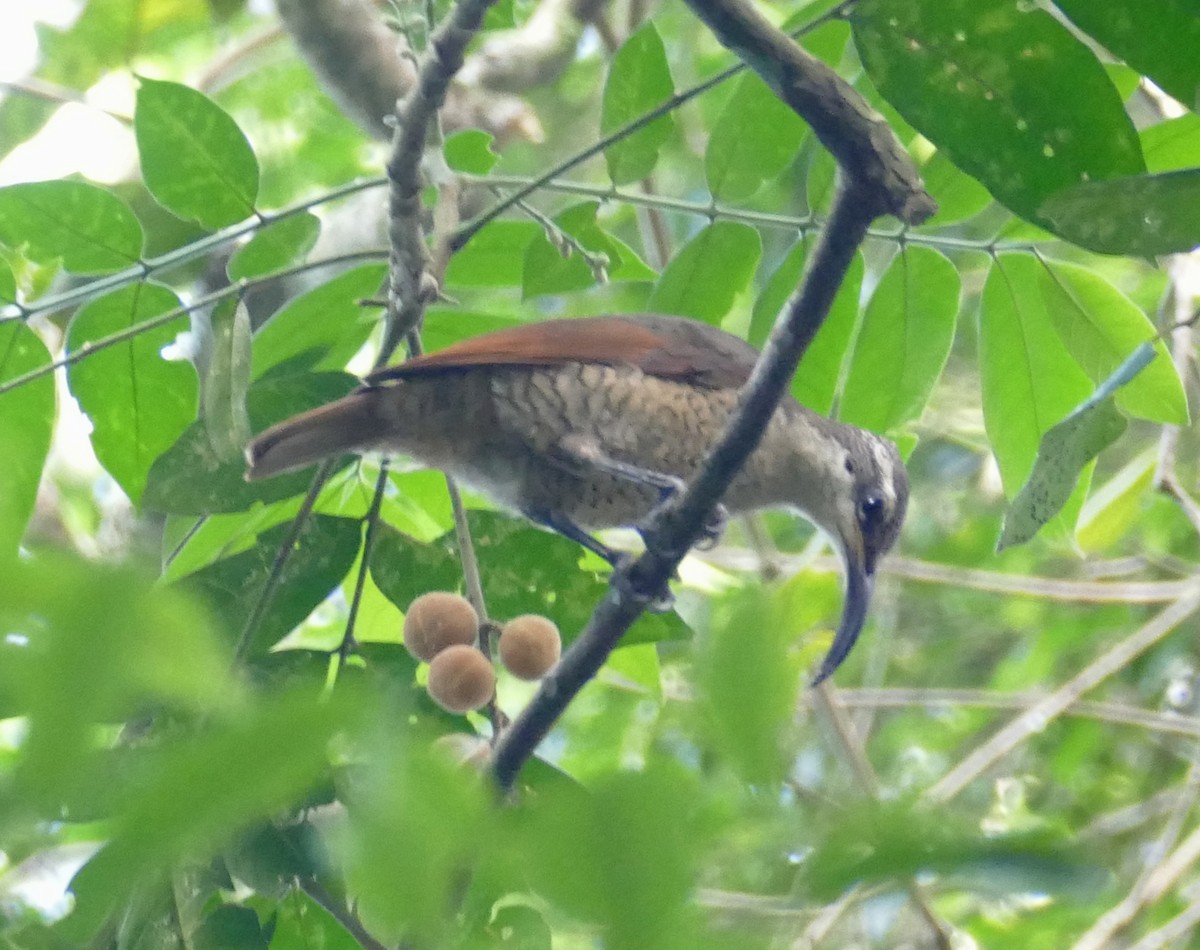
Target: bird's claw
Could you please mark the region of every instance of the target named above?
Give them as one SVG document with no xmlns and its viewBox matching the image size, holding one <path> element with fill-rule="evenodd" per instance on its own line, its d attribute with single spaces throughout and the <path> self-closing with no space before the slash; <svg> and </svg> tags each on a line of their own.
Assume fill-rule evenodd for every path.
<svg viewBox="0 0 1200 950">
<path fill-rule="evenodd" d="M 713 549 L 719 542 L 729 518 L 728 510 L 724 505 L 718 503 L 711 511 L 707 517 L 703 526 L 701 535 L 695 544 L 695 549 L 705 551 Z"/>
<path fill-rule="evenodd" d="M 675 597 L 668 585 L 664 584 L 661 590 L 649 595 L 636 588 L 630 576 L 628 569 L 635 559 L 633 555 L 623 553 L 614 561 L 610 583 L 622 597 L 634 601 L 645 601 L 647 611 L 653 613 L 667 613 L 674 607 Z"/>
</svg>

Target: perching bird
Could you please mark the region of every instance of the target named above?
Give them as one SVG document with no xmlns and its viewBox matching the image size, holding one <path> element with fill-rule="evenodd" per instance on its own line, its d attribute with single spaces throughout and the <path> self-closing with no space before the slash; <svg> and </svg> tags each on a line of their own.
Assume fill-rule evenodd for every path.
<svg viewBox="0 0 1200 950">
<path fill-rule="evenodd" d="M 250 481 L 300 468 L 335 454 L 376 450 L 405 454 L 425 465 L 440 468 L 503 505 L 578 542 L 615 563 L 616 555 L 587 532 L 605 527 L 644 527 L 652 510 L 693 475 L 726 425 L 759 354 L 744 341 L 712 326 L 677 316 L 639 315 L 552 320 L 489 333 L 375 373 L 349 396 L 282 422 L 255 438 L 247 448 Z M 842 551 L 846 575 L 846 603 L 834 641 L 815 681 L 830 675 L 850 651 L 865 621 L 877 560 L 894 545 L 905 514 L 908 492 L 906 472 L 894 444 L 868 431 L 824 418 L 787 397 L 778 408 L 762 440 L 724 496 L 722 505 L 732 514 L 779 507 L 798 510 L 828 534 Z"/>
</svg>

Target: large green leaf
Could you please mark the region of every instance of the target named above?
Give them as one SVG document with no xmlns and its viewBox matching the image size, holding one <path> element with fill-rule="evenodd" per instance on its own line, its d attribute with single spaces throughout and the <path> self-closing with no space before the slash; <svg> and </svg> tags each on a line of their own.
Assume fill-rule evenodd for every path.
<svg viewBox="0 0 1200 950">
<path fill-rule="evenodd" d="M 357 557 L 361 544 L 361 521 L 317 514 L 309 519 L 289 557 L 278 584 L 271 608 L 248 647 L 250 657 L 259 657 L 303 620 L 341 583 Z M 189 575 L 177 584 L 181 588 L 202 595 L 225 621 L 229 631 L 235 635 L 241 629 L 261 595 L 280 545 L 291 529 L 291 524 L 283 524 L 262 533 L 250 549 L 219 561 Z"/>
<path fill-rule="evenodd" d="M 691 316 L 717 326 L 729 312 L 737 295 L 748 287 L 761 255 L 761 242 L 758 232 L 747 225 L 730 221 L 716 221 L 702 228 L 673 258 L 661 275 L 650 296 L 647 309 L 655 312 Z"/>
<path fill-rule="evenodd" d="M 792 393 L 801 403 L 825 415 L 831 411 L 841 378 L 841 369 L 859 315 L 859 298 L 864 270 L 863 260 L 860 253 L 853 260 L 823 325 L 805 353 L 792 384 Z M 796 243 L 770 277 L 754 305 L 749 338 L 755 346 L 761 347 L 784 305 L 799 284 L 807 257 L 807 244 L 803 240 Z"/>
<path fill-rule="evenodd" d="M 258 193 L 259 173 L 258 162 L 245 135 L 228 114 L 200 92 L 180 84 L 141 78 L 135 113 L 135 128 L 143 178 L 156 200 L 174 214 L 212 230 L 241 221 L 253 213 Z"/>
<path fill-rule="evenodd" d="M 790 712 L 794 709 L 802 679 L 796 652 L 790 650 L 794 636 L 789 601 L 781 589 L 748 588 L 714 600 L 709 630 L 698 641 L 696 686 L 698 726 L 714 753 L 733 766 L 744 782 L 771 787 L 785 776 L 790 764 L 784 739 Z"/>
<path fill-rule="evenodd" d="M 877 431 L 885 431 L 918 418 L 947 360 L 953 340 L 960 295 L 960 281 L 955 267 L 938 251 L 909 245 L 902 248 L 878 284 L 864 314 L 838 412 L 841 419 Z"/>
<path fill-rule="evenodd" d="M 310 694 L 282 695 L 240 712 L 238 716 L 144 753 L 118 782 L 127 797 L 103 847 L 77 875 L 72 885 L 79 898 L 66 930 L 75 935 L 91 934 L 139 884 L 155 880 L 178 862 L 214 853 L 242 827 L 298 803 L 328 767 L 327 744 L 337 731 L 354 720 L 356 713 L 351 703 L 336 700 L 320 702 Z"/>
<path fill-rule="evenodd" d="M 6 581 L 0 593 L 0 615 L 5 629 L 25 643 L 18 681 L 13 682 L 30 722 L 21 749 L 22 788 L 42 807 L 55 807 L 74 796 L 87 781 L 94 754 L 106 746 L 95 731 L 98 725 L 136 715 L 151 704 L 176 712 L 214 712 L 235 702 L 240 691 L 226 680 L 227 663 L 209 615 L 194 598 L 161 586 L 127 566 L 114 566 L 65 555 L 45 554 L 5 567 Z"/>
<path fill-rule="evenodd" d="M 1039 209 L 1042 222 L 1061 236 L 1083 247 L 1102 253 L 1147 256 L 1187 252 L 1200 245 L 1200 168 L 1189 169 L 1159 174 L 1134 175 L 1110 181 L 1090 182 L 1063 190 L 1049 198 Z"/>
<path fill-rule="evenodd" d="M 628 38 L 614 57 L 604 87 L 600 132 L 607 134 L 638 118 L 650 110 L 668 101 L 675 93 L 663 42 L 653 23 L 648 21 Z M 660 117 L 633 133 L 610 145 L 605 152 L 609 175 L 614 184 L 621 185 L 640 180 L 650 173 L 657 162 L 659 150 L 671 133 L 673 121 L 669 114 Z"/>
<path fill-rule="evenodd" d="M 1072 358 L 1056 332 L 1040 289 L 1041 265 L 1029 255 L 1008 254 L 997 257 L 989 271 L 981 300 L 979 354 L 985 424 L 1008 497 L 1013 497 L 1031 472 L 1042 436 L 1093 391 L 1087 375 Z"/>
<path fill-rule="evenodd" d="M 1138 137 L 1109 78 L 1091 50 L 1046 11 L 1005 0 L 948 0 L 935 4 L 915 4 L 905 0 L 863 0 L 853 12 L 855 38 L 862 60 L 877 87 L 900 114 L 961 168 L 980 180 L 999 201 L 1021 216 L 1051 228 L 1054 224 L 1040 212 L 1050 195 L 1085 181 L 1101 181 L 1144 171 Z"/>
<path fill-rule="evenodd" d="M 1104 0 L 1103 4 L 1089 0 L 1055 0 L 1055 4 L 1081 29 L 1190 109 L 1200 108 L 1200 57 L 1194 55 L 1200 44 L 1200 7 L 1192 0 Z"/>
<path fill-rule="evenodd" d="M 377 296 L 387 272 L 383 264 L 367 264 L 352 269 L 289 301 L 268 319 L 256 332 L 253 339 L 252 378 L 259 379 L 271 370 L 286 364 L 289 371 L 297 371 L 302 368 L 341 370 L 363 343 L 377 323 L 376 312 L 362 306 L 362 300 Z"/>
<path fill-rule="evenodd" d="M 694 947 L 700 945 L 688 896 L 694 887 L 694 868 L 705 834 L 697 809 L 699 791 L 693 775 L 671 760 L 652 764 L 640 771 L 618 771 L 596 781 L 586 794 L 567 788 L 547 789 L 523 801 L 521 838 L 513 843 L 519 850 L 522 866 L 536 888 L 571 913 L 604 928 L 604 946 L 617 950 Z"/>
<path fill-rule="evenodd" d="M 1062 340 L 1076 361 L 1096 385 L 1104 382 L 1136 348 L 1156 337 L 1156 330 L 1144 313 L 1103 277 L 1088 268 L 1063 262 L 1047 263 L 1039 282 L 1047 309 Z M 1116 393 L 1116 405 L 1124 412 L 1156 422 L 1184 425 L 1188 422 L 1188 406 L 1182 383 L 1164 344 L 1160 341 L 1153 346 L 1157 358 Z"/>
<path fill-rule="evenodd" d="M 0 395 L 0 458 L 5 460 L 4 488 L 0 493 L 0 564 L 14 556 L 33 510 L 53 430 L 56 406 L 53 377 L 46 376 Z M 20 321 L 13 320 L 0 324 L 0 384 L 48 364 L 51 356 L 38 336 Z"/>
<path fill-rule="evenodd" d="M 196 417 L 197 387 L 196 373 L 188 362 L 163 359 L 162 352 L 187 325 L 186 315 L 177 320 L 139 333 L 121 343 L 104 348 L 72 364 L 67 372 L 71 391 L 92 423 L 91 442 L 98 458 L 136 506 L 140 501 L 152 463 L 168 449 Z M 145 281 L 125 287 L 91 301 L 77 312 L 68 332 L 68 352 L 79 353 L 96 340 L 123 331 L 181 306 L 178 298 L 169 288 Z"/>
<path fill-rule="evenodd" d="M 0 241 L 14 248 L 23 248 L 31 259 L 44 263 L 59 258 L 67 271 L 83 274 L 106 273 L 136 264 L 142 254 L 144 238 L 141 226 L 129 208 L 110 191 L 85 182 L 61 180 L 19 184 L 0 188 Z"/>
<path fill-rule="evenodd" d="M 1142 145 L 1148 170 L 1154 172 L 1176 171 L 1193 167 L 1200 163 L 1200 115 L 1189 113 L 1154 124 L 1141 131 Z"/>
<path fill-rule="evenodd" d="M 763 183 L 778 176 L 795 157 L 807 127 L 795 112 L 781 101 L 756 74 L 747 71 L 738 79 L 735 89 L 713 127 L 705 154 L 705 167 L 709 188 L 714 198 L 725 201 L 739 201 L 753 195 Z"/>
</svg>

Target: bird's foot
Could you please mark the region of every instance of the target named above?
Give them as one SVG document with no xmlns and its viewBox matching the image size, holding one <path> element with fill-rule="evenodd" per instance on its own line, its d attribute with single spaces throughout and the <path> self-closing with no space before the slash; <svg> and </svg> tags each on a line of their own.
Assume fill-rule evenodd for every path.
<svg viewBox="0 0 1200 950">
<path fill-rule="evenodd" d="M 657 593 L 648 594 L 634 586 L 628 569 L 636 559 L 632 554 L 622 553 L 614 559 L 610 583 L 621 597 L 636 601 L 645 601 L 647 611 L 653 613 L 667 613 L 674 607 L 675 596 L 666 583 Z"/>
<path fill-rule="evenodd" d="M 656 527 L 660 513 L 672 500 L 668 497 L 659 503 L 637 528 L 646 546 L 663 556 L 681 559 L 687 554 L 689 548 L 681 548 L 677 545 L 668 545 L 663 543 L 660 532 Z M 693 545 L 699 550 L 710 550 L 719 542 L 729 518 L 729 512 L 723 504 L 717 504 L 707 515 L 699 536 Z"/>
<path fill-rule="evenodd" d="M 704 551 L 714 549 L 719 542 L 729 519 L 728 509 L 722 504 L 718 503 L 710 512 L 706 518 L 701 534 L 695 545 L 696 549 Z"/>
</svg>

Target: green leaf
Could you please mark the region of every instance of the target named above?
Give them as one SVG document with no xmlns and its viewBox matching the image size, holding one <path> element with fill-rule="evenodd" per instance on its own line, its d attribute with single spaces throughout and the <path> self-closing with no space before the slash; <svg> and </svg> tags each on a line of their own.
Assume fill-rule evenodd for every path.
<svg viewBox="0 0 1200 950">
<path fill-rule="evenodd" d="M 826 415 L 831 413 L 842 382 L 843 367 L 848 356 L 851 337 L 858 322 L 860 312 L 858 299 L 865 268 L 860 255 L 855 260 L 823 325 L 806 352 L 793 379 L 791 393 L 800 403 L 817 412 Z"/>
<path fill-rule="evenodd" d="M 795 708 L 802 675 L 796 655 L 790 651 L 794 635 L 787 598 L 778 591 L 750 587 L 714 601 L 710 628 L 701 640 L 696 660 L 697 714 L 700 718 L 700 731 L 707 736 L 713 752 L 734 766 L 740 778 L 747 783 L 772 787 L 786 776 L 791 761 L 784 743 L 790 712 Z"/>
<path fill-rule="evenodd" d="M 956 268 L 939 252 L 926 248 L 905 245 L 886 271 L 866 307 L 839 408 L 839 418 L 882 433 L 919 417 L 947 360 L 952 346 L 961 287 Z"/>
<path fill-rule="evenodd" d="M 529 244 L 543 234 L 541 228 L 533 222 L 498 220 L 487 225 L 471 239 L 464 249 L 452 257 L 446 273 L 446 287 L 517 287 L 523 284 L 524 256 Z"/>
<path fill-rule="evenodd" d="M 373 737 L 371 758 L 346 791 L 348 819 L 343 839 L 347 889 L 355 895 L 357 913 L 367 928 L 389 946 L 451 947 L 463 945 L 450 937 L 458 925 L 455 914 L 446 914 L 447 906 L 462 906 L 464 879 L 492 844 L 491 824 L 496 811 L 488 807 L 485 785 L 469 776 L 423 737 L 408 737 L 389 724 Z"/>
<path fill-rule="evenodd" d="M 259 166 L 246 136 L 228 114 L 200 92 L 181 84 L 140 78 L 135 113 L 135 130 L 144 182 L 157 201 L 174 214 L 213 230 L 244 220 L 254 212 L 259 182 Z"/>
<path fill-rule="evenodd" d="M 44 264 L 58 258 L 67 271 L 80 274 L 107 273 L 131 266 L 139 261 L 143 250 L 144 236 L 138 220 L 124 203 L 109 191 L 84 182 L 61 180 L 12 185 L 0 189 L 0 241 L 16 249 L 24 248 L 29 258 Z"/>
<path fill-rule="evenodd" d="M 1085 552 L 1098 554 L 1111 551 L 1136 522 L 1143 509 L 1143 502 L 1152 485 L 1157 467 L 1158 447 L 1151 447 L 1126 464 L 1104 484 L 1090 493 L 1082 509 L 1078 523 L 1077 538 L 1080 546 Z"/>
<path fill-rule="evenodd" d="M 558 624 L 565 643 L 570 643 L 582 629 L 607 587 L 606 578 L 578 567 L 583 551 L 578 545 L 557 534 L 528 526 L 526 522 L 496 513 L 476 511 L 470 517 L 488 607 L 492 615 L 503 620 L 527 613 L 546 614 Z M 394 530 L 380 531 L 372 552 L 371 573 L 379 589 L 403 612 L 416 597 L 431 590 L 457 590 L 462 584 L 462 569 L 452 531 L 430 544 L 423 544 Z M 622 640 L 622 645 L 682 639 L 690 635 L 676 613 L 658 615 L 644 614 Z"/>
<path fill-rule="evenodd" d="M 17 301 L 17 294 L 15 278 L 12 269 L 6 261 L 0 259 L 0 303 L 8 303 Z"/>
<path fill-rule="evenodd" d="M 1190 109 L 1200 109 L 1200 60 L 1193 54 L 1200 46 L 1200 8 L 1187 0 L 1107 0 L 1102 5 L 1088 0 L 1055 0 L 1055 5 L 1082 30 Z"/>
<path fill-rule="evenodd" d="M 205 917 L 194 934 L 192 944 L 195 950 L 267 950 L 268 946 L 266 935 L 255 911 L 251 908 L 230 904 L 221 904 Z"/>
<path fill-rule="evenodd" d="M 628 246 L 603 230 L 595 221 L 600 202 L 588 201 L 568 208 L 553 219 L 557 226 L 590 253 L 607 258 L 603 276 L 609 280 L 651 280 L 657 275 Z M 525 255 L 523 279 L 523 297 L 570 292 L 595 285 L 599 277 L 579 253 L 572 252 L 567 256 L 549 240 L 544 232 L 528 244 Z"/>
<path fill-rule="evenodd" d="M 1139 140 L 1117 92 L 1094 54 L 1046 11 L 1005 0 L 949 0 L 936 4 L 914 4 L 906 0 L 867 0 L 856 7 L 852 22 L 860 56 L 876 86 L 901 115 L 961 168 L 982 182 L 1001 203 L 1025 218 L 1049 227 L 1055 224 L 1040 212 L 1049 196 L 1085 181 L 1100 181 L 1144 172 Z"/>
<path fill-rule="evenodd" d="M 761 241 L 757 230 L 745 224 L 721 220 L 707 225 L 682 248 L 665 268 L 650 296 L 647 308 L 653 312 L 691 316 L 717 326 L 729 312 L 737 295 L 748 287 L 761 255 Z"/>
<path fill-rule="evenodd" d="M 997 550 L 1029 541 L 1039 529 L 1058 513 L 1071 495 L 1081 472 L 1101 451 L 1113 443 L 1126 430 L 1127 422 L 1117 409 L 1113 397 L 1119 387 L 1126 385 L 1154 360 L 1155 352 L 1151 346 L 1145 345 L 1137 349 L 1112 375 L 1099 386 L 1093 396 L 1045 434 L 1041 441 L 1036 461 L 1029 478 L 1007 510 Z"/>
<path fill-rule="evenodd" d="M 288 371 L 311 370 L 341 370 L 362 345 L 378 322 L 375 313 L 363 307 L 361 301 L 377 295 L 386 276 L 386 266 L 382 264 L 367 264 L 352 269 L 289 301 L 269 318 L 254 334 L 251 378 L 260 379 L 271 370 L 286 365 Z"/>
<path fill-rule="evenodd" d="M 663 761 L 638 772 L 625 771 L 601 777 L 587 792 L 550 787 L 522 802 L 521 838 L 513 844 L 520 848 L 521 864 L 537 889 L 572 914 L 600 925 L 604 930 L 603 946 L 619 950 L 696 947 L 698 942 L 688 896 L 695 885 L 694 868 L 703 837 L 696 811 L 699 794 L 694 775 L 675 763 Z"/>
<path fill-rule="evenodd" d="M 1076 361 L 1096 385 L 1108 378 L 1137 347 L 1156 337 L 1155 327 L 1142 311 L 1100 275 L 1082 266 L 1059 262 L 1048 262 L 1042 274 L 1040 283 L 1047 309 L 1062 340 Z M 1116 404 L 1123 412 L 1155 422 L 1184 425 L 1188 422 L 1188 406 L 1182 383 L 1164 344 L 1158 340 L 1153 349 L 1159 357 L 1117 394 Z"/>
<path fill-rule="evenodd" d="M 460 173 L 476 175 L 488 175 L 500 157 L 492 150 L 493 137 L 490 133 L 477 129 L 467 129 L 447 136 L 443 147 L 446 160 L 450 168 Z"/>
<path fill-rule="evenodd" d="M 269 950 L 358 950 L 361 946 L 331 914 L 305 894 L 297 889 L 292 891 L 282 900 L 278 902 Z"/>
<path fill-rule="evenodd" d="M 982 211 L 992 203 L 992 196 L 978 180 L 959 169 L 940 149 L 921 168 L 922 178 L 929 193 L 936 196 L 938 207 L 936 213 L 924 223 L 925 227 L 938 227 L 968 219 Z"/>
<path fill-rule="evenodd" d="M 1200 161 L 1200 117 L 1192 112 L 1178 117 L 1160 122 L 1142 130 L 1141 136 L 1147 167 L 1150 172 L 1176 171 L 1193 167 Z"/>
<path fill-rule="evenodd" d="M 251 434 L 246 402 L 251 370 L 251 336 L 249 312 L 241 299 L 231 298 L 217 304 L 208 316 L 204 360 L 196 362 L 203 367 L 201 416 L 214 456 L 224 462 L 241 459 Z M 201 324 L 198 318 L 193 325 Z"/>
<path fill-rule="evenodd" d="M 140 502 L 151 466 L 158 457 L 172 445 L 196 416 L 197 378 L 190 363 L 163 359 L 162 352 L 188 324 L 186 315 L 170 323 L 138 333 L 126 341 L 97 351 L 67 368 L 71 391 L 92 423 L 91 442 L 98 458 L 136 506 Z M 169 288 L 145 281 L 130 285 L 91 301 L 78 311 L 70 326 L 67 342 L 68 353 L 78 353 L 100 338 L 123 331 L 180 307 L 180 300 Z"/>
<path fill-rule="evenodd" d="M 227 677 L 227 663 L 210 616 L 192 596 L 153 584 L 152 579 L 126 566 L 115 566 L 55 552 L 7 566 L 0 604 L 5 629 L 29 639 L 17 688 L 29 717 L 28 732 L 21 745 L 21 788 L 44 808 L 72 799 L 94 776 L 95 756 L 103 747 L 94 731 L 98 724 L 122 720 L 155 705 L 179 713 L 213 712 L 236 704 L 241 692 Z"/>
<path fill-rule="evenodd" d="M 606 135 L 672 99 L 674 88 L 663 42 L 653 23 L 648 21 L 636 32 L 630 36 L 614 56 L 604 87 L 601 118 L 601 132 Z M 656 166 L 659 150 L 670 135 L 673 127 L 673 118 L 667 113 L 609 146 L 605 152 L 609 176 L 616 186 L 644 179 Z"/>
<path fill-rule="evenodd" d="M 1029 255 L 1008 254 L 997 257 L 989 271 L 981 300 L 979 352 L 985 427 L 999 466 L 1006 493 L 1012 498 L 1032 471 L 1041 437 L 1091 393 L 1093 385 L 1069 354 L 1054 327 L 1040 290 L 1041 265 Z"/>
<path fill-rule="evenodd" d="M 317 701 L 312 695 L 282 695 L 195 735 L 187 736 L 146 754 L 123 784 L 127 800 L 106 844 L 78 874 L 72 886 L 86 895 L 68 921 L 72 933 L 92 933 L 138 883 L 151 881 L 181 859 L 211 854 L 241 827 L 296 803 L 327 767 L 327 742 L 353 719 L 354 708 L 346 701 Z"/>
<path fill-rule="evenodd" d="M 361 544 L 361 522 L 355 519 L 317 515 L 309 518 L 285 566 L 271 606 L 249 647 L 248 656 L 260 656 L 305 619 L 342 581 L 357 557 Z M 252 548 L 222 560 L 189 575 L 174 586 L 202 595 L 224 620 L 231 634 L 236 637 L 257 602 L 282 542 L 291 529 L 289 523 L 262 533 Z"/>
<path fill-rule="evenodd" d="M 56 401 L 53 375 L 47 375 L 0 395 L 0 458 L 4 459 L 4 486 L 0 494 L 0 565 L 15 556 L 33 510 L 43 469 L 49 449 L 56 413 Z M 0 384 L 49 364 L 52 358 L 40 338 L 22 322 L 14 320 L 0 323 Z"/>
<path fill-rule="evenodd" d="M 1143 256 L 1188 252 L 1200 244 L 1200 169 L 1191 168 L 1181 171 L 1131 176 L 1110 181 L 1090 182 L 1060 191 L 1044 202 L 1039 211 L 1042 222 L 1064 238 L 1090 250 L 1101 253 Z"/>
<path fill-rule="evenodd" d="M 765 181 L 773 180 L 794 160 L 807 127 L 795 112 L 781 101 L 756 74 L 748 72 L 741 76 L 713 128 L 705 154 L 705 169 L 710 191 L 715 199 L 726 201 L 740 201 L 753 195 Z"/>
<path fill-rule="evenodd" d="M 168 514 L 197 515 L 248 510 L 257 504 L 273 502 L 305 492 L 312 479 L 312 471 L 301 471 L 253 483 L 244 480 L 245 464 L 241 458 L 223 458 L 214 451 L 205 422 L 199 421 L 189 427 L 172 446 L 155 461 L 150 470 L 142 503 L 144 509 Z M 252 386 L 247 396 L 247 406 L 254 431 L 259 431 L 289 416 L 332 401 L 345 395 L 359 382 L 348 374 L 324 373 L 299 376 L 269 377 Z"/>
<path fill-rule="evenodd" d="M 287 216 L 260 229 L 251 240 L 237 250 L 231 258 L 227 266 L 227 272 L 231 281 L 247 279 L 278 271 L 303 258 L 314 247 L 320 232 L 320 220 L 308 211 Z"/>
</svg>

